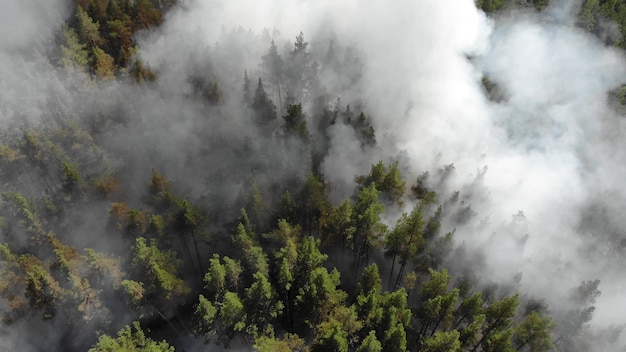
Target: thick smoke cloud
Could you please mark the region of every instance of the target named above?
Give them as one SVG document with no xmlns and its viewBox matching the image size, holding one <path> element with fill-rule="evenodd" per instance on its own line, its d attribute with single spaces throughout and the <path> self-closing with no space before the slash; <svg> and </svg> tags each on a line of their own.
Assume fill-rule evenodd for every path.
<svg viewBox="0 0 626 352">
<path fill-rule="evenodd" d="M 569 25 L 561 25 L 551 22 L 523 18 L 519 20 L 503 20 L 491 36 L 491 48 L 480 61 L 485 74 L 501 86 L 507 97 L 506 101 L 491 107 L 492 124 L 507 136 L 489 152 L 485 163 L 490 166 L 485 181 L 492 193 L 490 215 L 496 208 L 513 214 L 515 206 L 524 211 L 528 220 L 530 238 L 526 244 L 519 270 L 523 273 L 521 286 L 525 292 L 535 292 L 546 298 L 554 307 L 567 300 L 568 291 L 563 289 L 589 279 L 600 279 L 603 293 L 598 302 L 594 323 L 600 325 L 623 324 L 618 315 L 623 315 L 625 307 L 616 303 L 616 290 L 623 282 L 610 268 L 620 267 L 620 254 L 616 257 L 590 249 L 602 243 L 606 246 L 608 228 L 603 226 L 587 227 L 584 222 L 596 216 L 587 214 L 589 203 L 596 202 L 609 209 L 621 206 L 612 200 L 602 199 L 598 194 L 615 188 L 617 175 L 623 175 L 620 164 L 622 149 L 617 141 L 606 138 L 606 131 L 621 127 L 620 118 L 609 106 L 607 93 L 625 81 L 624 61 L 621 53 L 605 47 L 594 38 Z M 494 269 L 501 265 L 495 262 Z"/>
<path fill-rule="evenodd" d="M 445 222 L 448 231 L 456 228 L 455 243 L 464 249 L 474 274 L 484 282 L 518 285 L 521 292 L 543 298 L 553 312 L 572 310 L 571 291 L 584 280 L 601 279 L 601 291 L 592 325 L 595 330 L 625 323 L 626 307 L 623 302 L 624 277 L 620 271 L 624 261 L 623 211 L 626 195 L 619 185 L 626 173 L 625 125 L 619 111 L 612 105 L 608 93 L 626 81 L 624 55 L 575 27 L 576 2 L 559 2 L 543 14 L 513 12 L 491 19 L 475 8 L 473 0 L 379 1 L 216 1 L 186 0 L 169 12 L 162 27 L 152 32 L 140 33 L 140 56 L 158 73 L 159 79 L 145 88 L 120 83 L 104 84 L 95 95 L 93 83 L 56 68 L 49 60 L 50 43 L 68 14 L 62 1 L 28 2 L 9 0 L 0 15 L 0 62 L 0 122 L 45 121 L 47 111 L 58 109 L 74 114 L 91 109 L 109 111 L 114 107 L 130 119 L 125 128 L 103 132 L 113 154 L 126 156 L 138 162 L 128 167 L 128 178 L 137 180 L 135 197 L 138 203 L 151 167 L 164 167 L 176 184 L 193 194 L 208 192 L 234 208 L 244 194 L 245 180 L 228 174 L 238 168 L 242 174 L 254 173 L 260 183 L 269 178 L 289 180 L 293 155 L 279 146 L 269 146 L 262 154 L 279 162 L 259 171 L 220 148 L 220 138 L 232 144 L 248 144 L 255 150 L 263 134 L 249 123 L 249 112 L 239 108 L 243 69 L 254 80 L 262 75 L 259 60 L 273 39 L 282 52 L 302 30 L 317 60 L 323 61 L 331 42 L 357 52 L 360 75 L 356 84 L 350 86 L 333 74 L 322 74 L 322 84 L 345 104 L 360 101 L 377 131 L 378 147 L 363 150 L 353 130 L 338 123 L 329 133 L 331 144 L 322 166 L 339 199 L 351 194 L 354 174 L 366 174 L 372 162 L 409 157 L 404 166 L 409 184 L 425 170 L 431 173 L 430 183 L 444 203 L 456 190 L 477 215 L 461 224 L 451 215 Z M 227 103 L 217 109 L 190 103 L 187 97 L 194 92 L 189 77 L 208 75 L 221 84 Z M 495 84 L 499 99 L 489 100 L 481 82 L 484 76 Z M 452 163 L 455 171 L 443 183 L 436 180 L 437 170 Z M 201 140 L 199 130 L 211 131 L 212 140 Z"/>
<path fill-rule="evenodd" d="M 57 79 L 53 74 L 53 68 L 44 56 L 50 48 L 50 42 L 61 27 L 67 14 L 67 9 L 63 0 L 26 2 L 13 0 L 3 2 L 0 17 L 0 63 L 0 76 L 2 80 L 0 84 L 0 119 L 5 125 L 18 114 L 21 121 L 25 118 L 36 119 L 40 117 L 49 92 L 62 89 Z"/>
<path fill-rule="evenodd" d="M 592 203 L 610 213 L 609 220 L 620 225 L 618 212 L 624 199 L 618 185 L 623 172 L 622 121 L 609 102 L 608 93 L 626 79 L 622 54 L 574 26 L 577 2 L 559 2 L 540 16 L 532 13 L 507 13 L 491 21 L 469 1 L 455 1 L 285 2 L 243 1 L 233 2 L 189 1 L 171 14 L 161 32 L 155 34 L 144 43 L 144 54 L 153 65 L 180 60 L 180 50 L 195 53 L 219 41 L 218 32 L 239 26 L 254 33 L 266 33 L 250 43 L 249 53 L 263 53 L 271 37 L 281 46 L 301 30 L 313 41 L 314 50 L 324 51 L 328 38 L 352 44 L 362 56 L 363 75 L 358 85 L 340 93 L 345 97 L 360 97 L 373 117 L 381 148 L 362 152 L 350 130 L 337 126 L 331 133 L 332 145 L 323 165 L 329 180 L 349 186 L 355 173 L 366 173 L 370 163 L 406 152 L 411 177 L 454 163 L 455 173 L 440 191 L 442 197 L 458 189 L 477 215 L 468 223 L 457 228 L 456 241 L 484 259 L 476 274 L 485 280 L 512 284 L 515 277 L 522 291 L 543 298 L 554 310 L 567 309 L 572 290 L 583 280 L 601 279 L 601 292 L 593 325 L 599 327 L 622 324 L 626 307 L 619 303 L 623 281 L 618 274 L 622 255 L 606 256 L 607 226 L 581 227 Z M 481 80 L 484 76 L 497 85 L 499 101 L 488 101 Z M 257 66 L 242 54 L 237 63 L 253 72 Z M 334 81 L 324 81 L 332 92 Z M 512 217 L 521 210 L 524 216 Z"/>
</svg>

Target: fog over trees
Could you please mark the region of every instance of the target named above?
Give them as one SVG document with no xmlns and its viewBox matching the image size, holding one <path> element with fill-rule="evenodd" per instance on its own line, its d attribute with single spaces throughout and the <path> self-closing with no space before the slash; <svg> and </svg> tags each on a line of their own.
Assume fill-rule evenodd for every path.
<svg viewBox="0 0 626 352">
<path fill-rule="evenodd" d="M 405 351 L 505 352 L 510 351 L 620 351 L 626 349 L 624 287 L 626 193 L 621 186 L 626 170 L 626 59 L 626 2 L 619 0 L 449 0 L 399 1 L 141 0 L 6 0 L 0 7 L 0 126 L 0 350 L 15 351 Z"/>
</svg>

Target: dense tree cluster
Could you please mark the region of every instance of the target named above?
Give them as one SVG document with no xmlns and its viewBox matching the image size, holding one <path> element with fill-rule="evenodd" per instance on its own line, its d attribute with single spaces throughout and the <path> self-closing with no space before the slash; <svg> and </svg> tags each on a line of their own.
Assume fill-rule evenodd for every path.
<svg viewBox="0 0 626 352">
<path fill-rule="evenodd" d="M 81 250 L 65 242 L 71 238 L 54 235 L 67 229 L 67 211 L 95 200 L 120 199 L 123 193 L 113 170 L 107 167 L 107 156 L 84 131 L 72 123 L 55 131 L 27 131 L 4 149 L 3 163 L 13 163 L 9 170 L 21 167 L 39 172 L 41 194 L 4 193 L 4 239 L 15 239 L 1 246 L 1 294 L 7 306 L 3 321 L 25 319 L 24 312 L 40 312 L 41 319 L 69 321 L 78 337 L 86 326 L 94 330 L 107 329 L 116 308 L 107 303 L 113 297 L 124 300 L 128 308 L 138 312 L 145 324 L 165 325 L 181 339 L 192 334 L 208 342 L 228 345 L 234 341 L 252 341 L 256 350 L 365 351 L 447 350 L 498 351 L 527 348 L 534 351 L 551 349 L 551 319 L 541 310 L 520 311 L 518 295 L 484 299 L 482 292 L 459 288 L 446 269 L 437 266 L 436 242 L 448 237 L 439 235 L 442 206 L 437 204 L 434 196 L 419 200 L 411 212 L 403 214 L 391 229 L 380 221 L 385 207 L 408 199 L 404 192 L 406 187 L 397 162 L 386 165 L 382 162 L 373 165 L 369 174 L 356 177 L 357 193 L 336 207 L 327 199 L 327 189 L 319 175 L 311 173 L 301 181 L 301 191 L 293 199 L 287 191 L 274 209 L 268 205 L 254 180 L 237 221 L 227 236 L 208 233 L 206 209 L 176 193 L 175 185 L 154 168 L 142 195 L 144 208 L 135 208 L 123 201 L 109 201 L 109 228 L 134 242 L 125 259 L 88 249 Z M 116 338 L 102 334 L 92 351 L 132 348 L 165 351 L 173 349 L 165 342 L 158 343 L 147 337 L 137 321 L 121 330 Z M 372 256 L 381 252 L 390 262 L 389 279 L 384 281 Z M 332 268 L 325 250 L 340 249 L 338 257 L 350 259 Z M 231 250 L 217 252 L 209 250 L 212 242 L 229 240 Z M 360 276 L 358 284 L 342 281 L 342 274 Z M 82 141 L 81 148 L 94 152 L 69 153 Z M 5 176 L 19 187 L 20 183 Z"/>
<path fill-rule="evenodd" d="M 163 20 L 164 12 L 177 2 L 174 0 L 76 0 L 73 16 L 60 35 L 61 46 L 59 63 L 66 67 L 72 67 L 82 71 L 87 71 L 103 79 L 111 79 L 123 74 L 128 74 L 136 80 L 154 79 L 154 74 L 147 69 L 140 60 L 134 58 L 137 48 L 134 37 L 135 32 L 160 24 Z"/>
</svg>

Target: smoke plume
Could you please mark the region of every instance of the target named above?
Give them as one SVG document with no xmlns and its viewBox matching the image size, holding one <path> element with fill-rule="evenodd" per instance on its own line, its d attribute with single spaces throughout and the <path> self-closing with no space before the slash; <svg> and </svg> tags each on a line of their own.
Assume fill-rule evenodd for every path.
<svg viewBox="0 0 626 352">
<path fill-rule="evenodd" d="M 541 298 L 556 315 L 577 308 L 571 294 L 582 281 L 599 279 L 601 292 L 591 324 L 592 333 L 599 336 L 608 328 L 625 324 L 626 304 L 622 301 L 626 280 L 621 270 L 626 247 L 624 211 L 626 196 L 621 183 L 626 172 L 626 129 L 622 112 L 609 94 L 626 81 L 626 68 L 623 53 L 575 26 L 576 2 L 558 1 L 543 13 L 515 10 L 490 18 L 476 8 L 473 0 L 357 1 L 183 0 L 168 13 L 159 29 L 139 33 L 139 55 L 157 74 L 159 79 L 142 87 L 128 82 L 95 83 L 50 61 L 56 35 L 69 15 L 62 1 L 39 1 L 35 4 L 9 0 L 0 13 L 0 99 L 0 119 L 7 128 L 24 123 L 45 123 L 53 110 L 79 116 L 115 111 L 128 118 L 123 128 L 100 131 L 112 160 L 123 157 L 128 180 L 147 181 L 151 167 L 168 170 L 167 176 L 189 193 L 223 200 L 224 212 L 236 212 L 251 173 L 260 184 L 281 181 L 288 185 L 301 165 L 296 152 L 271 143 L 263 131 L 249 123 L 251 112 L 240 107 L 244 69 L 254 82 L 263 75 L 260 58 L 265 55 L 273 39 L 281 54 L 290 49 L 298 32 L 303 32 L 315 61 L 320 62 L 320 86 L 329 94 L 326 101 L 366 111 L 377 133 L 377 147 L 363 147 L 353 129 L 337 123 L 329 132 L 329 149 L 322 162 L 323 173 L 333 188 L 333 199 L 343 199 L 354 192 L 354 174 L 366 174 L 377 160 L 402 160 L 405 179 L 412 184 L 422 172 L 429 172 L 428 186 L 438 191 L 440 203 L 453 198 L 456 191 L 462 202 L 451 206 L 444 223 L 445 231 L 455 230 L 455 246 L 465 254 L 449 262 L 459 276 L 470 273 L 485 285 L 492 283 L 516 286 L 522 293 Z M 187 98 L 194 94 L 193 77 L 209 77 L 219 84 L 226 103 L 215 108 Z M 259 151 L 260 160 L 249 160 L 224 145 L 237 145 Z M 104 250 L 129 244 L 119 239 L 94 244 Z M 129 195 L 139 203 L 144 183 L 127 188 Z M 316 107 L 314 97 L 301 100 L 308 110 Z M 336 66 L 326 59 L 331 47 L 335 53 Z M 469 215 L 461 220 L 457 214 L 466 207 Z M 105 212 L 103 204 L 94 206 L 94 212 Z M 268 88 L 277 105 L 277 93 Z M 105 230 L 89 229 L 98 235 Z M 348 71 L 335 74 L 338 67 Z"/>
</svg>

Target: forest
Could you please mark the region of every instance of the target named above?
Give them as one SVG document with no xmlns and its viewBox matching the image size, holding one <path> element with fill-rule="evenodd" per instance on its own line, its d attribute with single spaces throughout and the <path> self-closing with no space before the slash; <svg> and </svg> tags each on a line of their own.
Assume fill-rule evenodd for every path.
<svg viewBox="0 0 626 352">
<path fill-rule="evenodd" d="M 242 24 L 218 28 L 206 48 L 192 41 L 203 26 L 177 27 L 199 6 L 215 7 L 216 13 L 231 5 L 195 0 L 60 0 L 51 5 L 60 10 L 59 19 L 23 4 L 14 6 L 35 19 L 37 35 L 23 42 L 0 40 L 5 83 L 0 85 L 0 290 L 0 349 L 18 351 L 279 351 L 398 352 L 617 351 L 626 348 L 621 335 L 625 321 L 594 325 L 594 316 L 606 279 L 587 271 L 568 287 L 553 273 L 597 265 L 596 257 L 622 264 L 626 244 L 619 215 L 624 203 L 619 192 L 591 190 L 568 224 L 577 237 L 566 241 L 583 243 L 589 251 L 555 255 L 555 261 L 524 258 L 538 232 L 529 221 L 537 212 L 519 207 L 500 218 L 486 209 L 510 210 L 488 182 L 492 165 L 465 162 L 434 151 L 444 137 L 426 138 L 438 125 L 413 131 L 423 153 L 433 154 L 420 158 L 395 145 L 404 122 L 418 114 L 422 100 L 401 100 L 404 77 L 373 80 L 386 75 L 363 45 L 328 29 L 310 33 L 300 26 L 282 34 L 269 23 L 259 33 Z M 626 1 L 585 0 L 576 7 L 570 30 L 612 53 L 621 53 L 626 43 Z M 543 0 L 466 0 L 475 17 L 493 26 L 527 15 L 544 19 L 564 2 Z M 516 90 L 487 68 L 472 83 L 486 106 L 503 106 L 516 98 Z M 497 123 L 515 149 L 540 153 L 545 130 L 516 130 L 503 119 Z M 615 72 L 614 81 L 591 98 L 606 102 L 608 115 L 622 112 L 626 101 L 625 72 Z M 620 143 L 621 122 L 612 120 L 601 126 L 612 132 L 597 138 Z M 470 67 L 480 55 L 458 50 L 453 57 L 460 67 Z M 594 154 L 577 146 L 582 165 L 593 165 Z M 576 184 L 559 179 L 567 194 L 577 193 Z M 545 275 L 523 272 L 532 260 Z M 601 144 L 594 152 L 610 155 L 611 144 Z M 521 123 L 545 125 L 530 116 Z M 425 16 L 437 5 L 423 4 Z"/>
</svg>

